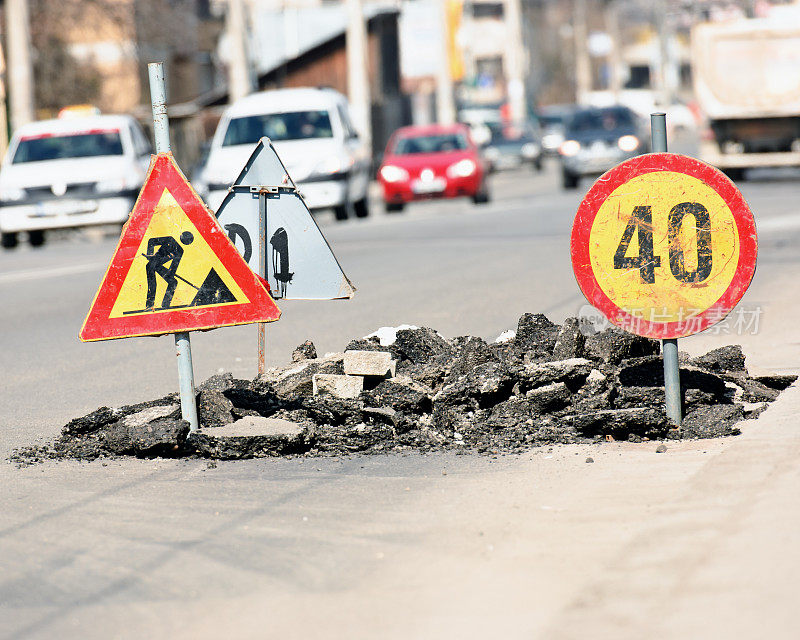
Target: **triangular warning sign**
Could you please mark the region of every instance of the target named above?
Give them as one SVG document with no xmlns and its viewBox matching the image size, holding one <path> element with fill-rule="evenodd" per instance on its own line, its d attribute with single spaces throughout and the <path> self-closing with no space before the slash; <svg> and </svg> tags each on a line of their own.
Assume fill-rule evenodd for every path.
<svg viewBox="0 0 800 640">
<path fill-rule="evenodd" d="M 251 269 L 267 280 L 276 299 L 297 300 L 316 300 L 352 298 L 355 288 L 345 274 L 269 139 L 264 137 L 259 142 L 217 211 L 217 220 L 243 255 Z M 263 255 L 259 250 L 259 241 L 265 242 Z M 264 191 L 264 187 L 270 187 L 269 194 Z M 260 233 L 262 225 L 267 233 Z M 254 192 L 260 193 L 255 199 Z"/>
<path fill-rule="evenodd" d="M 169 153 L 153 156 L 147 178 L 128 221 L 123 229 L 119 243 L 80 333 L 81 341 L 90 341 L 210 329 L 217 327 L 278 320 L 280 312 L 264 286 L 246 264 L 215 219 L 191 187 Z"/>
</svg>

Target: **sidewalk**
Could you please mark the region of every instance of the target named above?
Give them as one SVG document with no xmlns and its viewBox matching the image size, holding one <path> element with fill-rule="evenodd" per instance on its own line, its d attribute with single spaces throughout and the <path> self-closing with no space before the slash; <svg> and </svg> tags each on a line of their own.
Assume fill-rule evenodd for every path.
<svg viewBox="0 0 800 640">
<path fill-rule="evenodd" d="M 797 637 L 796 611 L 800 601 L 800 501 L 797 496 L 800 477 L 800 385 L 794 384 L 759 420 L 742 423 L 743 433 L 682 484 L 674 498 L 658 507 L 658 515 L 624 547 L 601 579 L 582 591 L 542 638 L 559 638 L 740 639 L 751 638 L 789 639 Z"/>
</svg>

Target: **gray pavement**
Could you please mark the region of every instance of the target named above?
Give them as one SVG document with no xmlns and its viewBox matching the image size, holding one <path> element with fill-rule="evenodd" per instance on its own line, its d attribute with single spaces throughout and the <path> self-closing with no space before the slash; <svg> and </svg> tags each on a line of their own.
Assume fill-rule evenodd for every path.
<svg viewBox="0 0 800 640">
<path fill-rule="evenodd" d="M 125 460 L 51 463 L 22 469 L 0 462 L 0 638 L 487 638 L 794 638 L 800 509 L 793 494 L 800 474 L 800 388 L 794 386 L 738 438 L 669 444 L 667 454 L 655 454 L 655 444 L 612 443 L 538 449 L 526 454 L 498 457 L 427 455 L 229 462 Z M 284 317 L 268 331 L 272 362 L 286 362 L 293 345 L 311 337 L 322 351 L 341 349 L 348 340 L 385 324 L 411 323 L 435 327 L 447 335 L 470 333 L 492 338 L 527 311 L 542 311 L 559 321 L 583 305 L 569 267 L 569 230 L 581 193 L 561 193 L 552 167 L 544 176 L 515 173 L 496 177 L 495 202 L 482 209 L 459 202 L 414 205 L 406 214 L 336 225 L 321 219 L 333 247 L 359 291 L 351 302 L 284 304 Z M 67 419 L 102 404 L 118 404 L 159 396 L 176 388 L 170 338 L 137 339 L 82 346 L 75 337 L 114 242 L 69 239 L 35 251 L 0 254 L 2 402 L 0 406 L 0 452 L 56 433 Z M 766 175 L 741 186 L 762 231 L 758 273 L 740 309 L 761 309 L 757 328 L 734 324 L 680 342 L 681 348 L 695 352 L 734 342 L 743 343 L 750 367 L 796 372 L 800 354 L 792 320 L 797 316 L 798 241 L 796 175 Z M 254 375 L 256 334 L 248 327 L 192 335 L 198 380 L 222 367 L 243 378 Z"/>
</svg>

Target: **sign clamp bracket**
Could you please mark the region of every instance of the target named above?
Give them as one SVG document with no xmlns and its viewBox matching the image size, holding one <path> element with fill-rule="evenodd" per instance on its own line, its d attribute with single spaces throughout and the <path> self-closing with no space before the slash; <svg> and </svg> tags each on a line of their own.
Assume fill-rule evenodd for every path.
<svg viewBox="0 0 800 640">
<path fill-rule="evenodd" d="M 235 184 L 228 187 L 228 192 L 232 193 L 246 191 L 255 195 L 265 194 L 270 195 L 278 195 L 281 193 L 297 193 L 297 188 L 293 185 L 281 185 L 277 186 L 269 185 L 245 185 Z"/>
</svg>

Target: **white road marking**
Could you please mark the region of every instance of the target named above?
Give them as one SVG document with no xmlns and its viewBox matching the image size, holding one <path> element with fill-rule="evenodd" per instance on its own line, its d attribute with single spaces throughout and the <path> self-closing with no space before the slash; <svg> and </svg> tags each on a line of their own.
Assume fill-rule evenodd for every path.
<svg viewBox="0 0 800 640">
<path fill-rule="evenodd" d="M 108 266 L 108 262 L 96 262 L 49 268 L 23 270 L 2 274 L 0 274 L 0 284 L 5 284 L 44 279 L 80 274 L 104 269 Z"/>
</svg>

